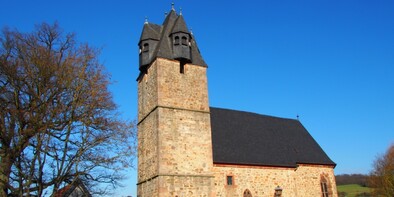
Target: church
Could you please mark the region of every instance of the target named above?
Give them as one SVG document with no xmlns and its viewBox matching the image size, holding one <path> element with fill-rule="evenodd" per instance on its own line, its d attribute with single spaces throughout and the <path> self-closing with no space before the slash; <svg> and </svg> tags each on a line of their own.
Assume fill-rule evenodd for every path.
<svg viewBox="0 0 394 197">
<path fill-rule="evenodd" d="M 166 16 L 162 25 L 145 22 L 138 45 L 139 49 L 138 104 L 138 172 L 137 197 L 295 197 L 337 197 L 334 169 L 336 165 L 327 155 L 304 127 L 299 120 L 269 116 L 256 113 L 210 107 L 208 99 L 207 71 L 208 67 L 199 50 L 193 34 L 188 29 L 183 15 L 172 9 Z"/>
</svg>

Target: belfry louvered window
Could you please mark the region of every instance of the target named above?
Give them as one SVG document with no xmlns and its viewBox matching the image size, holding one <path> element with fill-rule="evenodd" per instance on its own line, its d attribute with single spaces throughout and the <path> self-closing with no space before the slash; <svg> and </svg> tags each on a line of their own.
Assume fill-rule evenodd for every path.
<svg viewBox="0 0 394 197">
<path fill-rule="evenodd" d="M 187 39 L 184 35 L 182 38 L 182 45 L 185 45 L 186 47 L 187 43 Z"/>
<path fill-rule="evenodd" d="M 146 42 L 143 46 L 143 52 L 148 52 L 149 50 L 149 44 L 147 43 Z"/>
<path fill-rule="evenodd" d="M 180 43 L 179 44 L 180 41 L 179 36 L 175 36 L 174 41 L 174 45 L 179 45 Z"/>
</svg>

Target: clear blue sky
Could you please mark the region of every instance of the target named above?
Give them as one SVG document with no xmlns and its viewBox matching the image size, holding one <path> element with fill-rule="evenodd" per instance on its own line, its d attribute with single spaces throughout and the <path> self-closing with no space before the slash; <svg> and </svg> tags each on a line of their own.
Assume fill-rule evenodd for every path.
<svg viewBox="0 0 394 197">
<path fill-rule="evenodd" d="M 209 97 L 211 106 L 241 110 L 282 117 L 293 118 L 298 114 L 302 123 L 336 164 L 335 173 L 368 173 L 377 154 L 383 153 L 394 140 L 394 1 L 346 0 L 322 0 L 298 1 L 278 0 L 210 1 L 204 0 L 196 1 L 176 0 L 175 7 L 178 12 L 181 6 L 188 27 L 192 29 L 202 54 L 208 65 Z M 78 40 L 103 48 L 101 58 L 116 83 L 110 87 L 116 102 L 127 119 L 136 119 L 137 107 L 137 85 L 135 80 L 138 75 L 138 42 L 146 15 L 151 23 L 161 24 L 164 19 L 164 13 L 171 9 L 171 1 L 154 0 L 134 1 L 119 0 L 101 1 L 71 0 L 67 1 L 31 0 L 20 1 L 0 0 L 0 27 L 8 26 L 23 31 L 31 31 L 36 23 L 57 21 L 66 32 L 76 32 Z M 121 191 L 122 195 L 136 195 L 136 170 L 131 170 L 126 188 Z"/>
</svg>

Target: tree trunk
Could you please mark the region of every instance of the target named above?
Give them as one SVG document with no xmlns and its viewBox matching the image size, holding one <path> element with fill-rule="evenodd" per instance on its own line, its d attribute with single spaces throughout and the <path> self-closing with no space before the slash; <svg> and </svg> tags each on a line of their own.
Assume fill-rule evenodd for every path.
<svg viewBox="0 0 394 197">
<path fill-rule="evenodd" d="M 0 161 L 1 159 L 0 166 L 0 196 L 7 196 L 8 194 L 9 176 L 10 176 L 12 163 L 11 162 L 10 155 L 6 154 L 2 155 L 0 155 Z"/>
</svg>

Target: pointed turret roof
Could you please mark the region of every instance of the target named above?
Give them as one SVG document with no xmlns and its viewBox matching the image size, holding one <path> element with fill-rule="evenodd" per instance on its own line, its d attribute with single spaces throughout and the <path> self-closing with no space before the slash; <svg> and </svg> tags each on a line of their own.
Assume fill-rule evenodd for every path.
<svg viewBox="0 0 394 197">
<path fill-rule="evenodd" d="M 140 37 L 140 42 L 144 40 L 152 39 L 155 40 L 159 40 L 160 38 L 160 33 L 161 27 L 159 25 L 153 24 L 146 22 L 144 25 L 143 30 Z"/>
<path fill-rule="evenodd" d="M 160 57 L 169 59 L 173 59 L 172 55 L 171 40 L 170 36 L 172 28 L 178 16 L 174 10 L 171 10 L 169 14 L 167 16 L 164 22 L 163 22 L 161 34 L 159 43 L 155 51 L 154 56 L 155 57 Z"/>
<path fill-rule="evenodd" d="M 175 23 L 171 32 L 172 33 L 176 33 L 181 32 L 190 34 L 189 30 L 188 29 L 183 16 L 181 15 L 179 15 L 175 22 Z"/>
<path fill-rule="evenodd" d="M 208 67 L 203 58 L 201 55 L 201 54 L 195 39 L 194 37 L 195 36 L 191 34 L 192 39 L 191 40 L 191 49 L 192 63 L 198 65 L 205 66 L 203 67 Z"/>
</svg>

